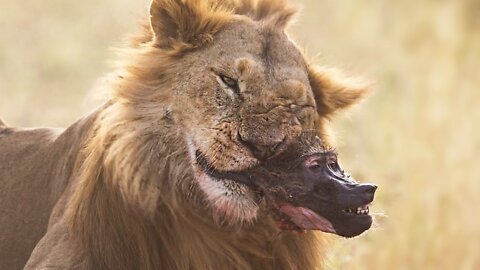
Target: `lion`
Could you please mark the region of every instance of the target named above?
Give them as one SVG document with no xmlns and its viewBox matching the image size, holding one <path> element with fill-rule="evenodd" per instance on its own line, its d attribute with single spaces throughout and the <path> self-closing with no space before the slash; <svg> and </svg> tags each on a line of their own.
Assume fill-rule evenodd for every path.
<svg viewBox="0 0 480 270">
<path fill-rule="evenodd" d="M 334 114 L 360 101 L 368 91 L 368 85 L 351 79 L 334 70 L 311 65 L 284 31 L 296 10 L 282 0 L 154 0 L 150 7 L 150 21 L 123 51 L 113 79 L 108 82 L 109 98 L 104 104 L 66 129 L 31 129 L 8 127 L 2 121 L 0 130 L 0 269 L 229 269 L 318 269 L 322 267 L 325 235 L 317 230 L 351 238 L 370 228 L 372 220 L 367 207 L 372 201 L 377 186 L 357 183 L 338 164 L 328 125 Z"/>
</svg>

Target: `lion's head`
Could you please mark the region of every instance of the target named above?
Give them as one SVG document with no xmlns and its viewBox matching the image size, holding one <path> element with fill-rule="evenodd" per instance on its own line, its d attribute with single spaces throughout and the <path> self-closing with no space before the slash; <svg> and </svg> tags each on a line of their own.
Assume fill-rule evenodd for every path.
<svg viewBox="0 0 480 270">
<path fill-rule="evenodd" d="M 311 185 L 308 178 L 338 183 L 351 198 L 357 196 L 356 183 L 330 169 L 316 176 L 292 167 L 290 171 L 285 171 L 285 161 L 310 167 L 328 152 L 328 119 L 332 114 L 357 102 L 366 93 L 365 85 L 356 83 L 332 70 L 312 66 L 284 31 L 295 11 L 281 0 L 154 0 L 150 9 L 150 23 L 143 34 L 135 39 L 133 48 L 126 51 L 128 61 L 122 67 L 112 100 L 113 104 L 102 119 L 104 128 L 98 134 L 108 151 L 100 158 L 113 169 L 122 168 L 119 182 L 127 193 L 148 190 L 140 197 L 155 198 L 158 194 L 150 188 L 164 185 L 165 177 L 186 179 L 202 191 L 215 216 L 221 216 L 230 223 L 254 221 L 264 200 L 273 187 L 288 189 L 289 174 L 302 179 L 295 182 L 306 187 Z M 373 196 L 350 205 L 329 193 L 332 207 L 343 207 L 341 211 L 369 203 Z M 316 210 L 311 201 L 305 204 L 293 201 L 289 204 L 299 208 L 292 213 L 283 212 L 292 218 L 306 207 Z M 146 178 L 145 173 L 156 175 L 151 166 L 170 166 L 169 172 Z M 335 232 L 317 224 L 307 227 L 293 221 L 298 228 L 314 229 Z M 333 184 L 325 184 L 321 193 L 337 192 Z M 281 178 L 280 184 L 271 184 L 276 175 Z M 160 151 L 164 162 L 153 162 L 158 159 Z M 180 162 L 179 153 L 184 153 L 185 159 Z M 265 174 L 266 167 L 270 171 L 278 174 Z M 304 147 L 308 142 L 312 142 L 312 147 Z M 305 139 L 305 134 L 316 139 Z M 183 195 L 189 191 L 183 188 Z"/>
</svg>

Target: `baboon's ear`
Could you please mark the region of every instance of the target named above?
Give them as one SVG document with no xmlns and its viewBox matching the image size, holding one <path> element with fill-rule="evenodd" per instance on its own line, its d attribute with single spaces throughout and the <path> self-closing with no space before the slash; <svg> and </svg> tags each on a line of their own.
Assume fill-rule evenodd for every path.
<svg viewBox="0 0 480 270">
<path fill-rule="evenodd" d="M 228 22 L 229 16 L 229 12 L 221 7 L 218 3 L 222 1 L 202 0 L 153 0 L 150 7 L 150 22 L 154 37 L 155 46 L 164 49 L 176 49 L 188 47 L 191 48 L 198 47 L 210 41 L 215 33 L 224 25 Z"/>
<path fill-rule="evenodd" d="M 315 99 L 318 113 L 322 116 L 328 117 L 338 110 L 345 109 L 359 102 L 369 91 L 370 84 L 357 78 L 351 78 L 344 75 L 339 70 L 328 68 L 316 68 L 310 67 L 308 70 L 309 79 Z"/>
</svg>

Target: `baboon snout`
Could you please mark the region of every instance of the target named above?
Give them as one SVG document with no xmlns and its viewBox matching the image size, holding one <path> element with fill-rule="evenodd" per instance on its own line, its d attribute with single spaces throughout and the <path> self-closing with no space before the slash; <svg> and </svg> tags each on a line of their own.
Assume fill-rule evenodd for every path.
<svg viewBox="0 0 480 270">
<path fill-rule="evenodd" d="M 354 189 L 353 193 L 357 194 L 362 197 L 364 198 L 362 199 L 369 202 L 373 201 L 376 189 L 377 189 L 377 186 L 372 184 L 358 184 Z"/>
</svg>

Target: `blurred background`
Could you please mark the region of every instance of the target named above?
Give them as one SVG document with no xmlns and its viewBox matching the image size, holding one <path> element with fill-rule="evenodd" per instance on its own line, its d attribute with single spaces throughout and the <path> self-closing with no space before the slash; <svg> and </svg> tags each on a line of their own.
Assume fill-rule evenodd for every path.
<svg viewBox="0 0 480 270">
<path fill-rule="evenodd" d="M 368 1 L 331 0 L 291 0 L 304 8 L 290 32 L 316 63 L 339 67 L 351 74 L 363 76 L 375 82 L 375 92 L 361 105 L 333 120 L 343 165 L 359 180 L 377 183 L 380 189 L 372 211 L 379 213 L 376 228 L 355 239 L 333 238 L 327 261 L 327 269 L 480 269 L 480 166 L 477 155 L 480 151 L 480 22 L 480 0 Z M 26 2 L 0 0 L 0 118 L 13 126 L 58 126 L 65 127 L 101 103 L 92 91 L 101 76 L 110 70 L 109 61 L 116 59 L 109 47 L 120 46 L 122 38 L 135 30 L 138 19 L 146 15 L 149 0 L 112 0 L 98 1 L 30 0 Z"/>
</svg>

